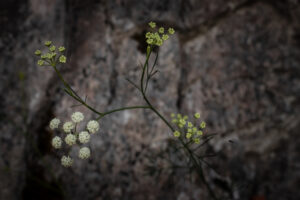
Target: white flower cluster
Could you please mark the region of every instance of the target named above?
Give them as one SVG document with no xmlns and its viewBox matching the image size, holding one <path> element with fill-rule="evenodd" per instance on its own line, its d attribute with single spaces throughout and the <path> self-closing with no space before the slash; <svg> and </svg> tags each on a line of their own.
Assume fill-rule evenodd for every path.
<svg viewBox="0 0 300 200">
<path fill-rule="evenodd" d="M 85 147 L 81 148 L 79 151 L 79 156 L 78 154 L 79 158 L 84 159 L 85 159 L 89 158 L 91 153 L 89 148 Z"/>
<path fill-rule="evenodd" d="M 67 133 L 67 134 L 64 139 L 64 141 L 67 145 L 67 147 L 70 147 L 77 144 L 87 144 L 90 140 L 91 134 L 93 134 L 99 131 L 99 124 L 96 120 L 92 120 L 87 123 L 86 130 L 80 131 L 82 132 L 77 132 L 76 127 L 76 125 L 84 120 L 84 116 L 83 113 L 79 112 L 74 112 L 71 116 L 72 121 L 68 121 L 63 124 L 62 128 L 63 132 Z M 79 149 L 78 157 L 81 159 L 88 159 L 91 155 L 91 150 L 87 147 L 83 147 Z M 68 155 L 64 155 L 61 159 L 61 164 L 65 167 L 71 167 L 73 163 L 73 158 L 72 158 Z M 61 149 L 63 144 L 63 140 L 58 136 L 54 136 L 51 143 L 55 149 Z M 59 119 L 55 118 L 51 120 L 49 125 L 50 129 L 54 130 L 58 128 L 61 122 Z M 79 142 L 81 143 L 77 143 L 77 139 Z"/>
<path fill-rule="evenodd" d="M 51 120 L 49 125 L 50 127 L 50 129 L 55 130 L 53 129 L 57 129 L 60 123 L 60 120 L 56 118 L 55 118 Z"/>
<path fill-rule="evenodd" d="M 72 133 L 70 132 L 75 128 L 75 124 L 74 126 L 73 122 L 69 121 L 70 122 L 65 122 L 63 126 L 63 128 L 64 132 L 68 133 Z"/>
<path fill-rule="evenodd" d="M 55 136 L 52 140 L 52 146 L 56 149 L 57 149 L 61 148 L 62 144 L 62 140 L 59 136 Z"/>
<path fill-rule="evenodd" d="M 86 131 L 83 131 L 79 133 L 79 137 L 78 138 L 80 142 L 84 144 L 89 142 L 90 138 L 90 134 Z"/>
<path fill-rule="evenodd" d="M 84 115 L 80 112 L 76 112 L 72 114 L 71 118 L 74 123 L 78 123 L 82 121 L 83 121 L 84 117 Z"/>
<path fill-rule="evenodd" d="M 61 164 L 65 167 L 71 167 L 73 163 L 73 159 L 69 156 L 63 156 L 61 159 Z"/>
<path fill-rule="evenodd" d="M 96 133 L 99 129 L 99 123 L 97 121 L 93 120 L 92 120 L 88 122 L 87 127 L 88 131 L 93 134 L 94 133 Z"/>
</svg>

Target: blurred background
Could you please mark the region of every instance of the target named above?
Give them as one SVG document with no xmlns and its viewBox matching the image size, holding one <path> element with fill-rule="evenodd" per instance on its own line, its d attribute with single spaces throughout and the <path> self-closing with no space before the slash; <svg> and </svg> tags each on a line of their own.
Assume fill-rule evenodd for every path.
<svg viewBox="0 0 300 200">
<path fill-rule="evenodd" d="M 42 47 L 45 40 L 52 40 L 57 46 L 66 45 L 68 62 L 59 68 L 64 77 L 76 91 L 98 110 L 105 111 L 118 107 L 144 104 L 140 95 L 124 78 L 138 81 L 140 73 L 139 64 L 144 62 L 146 45 L 144 35 L 148 30 L 148 21 L 155 21 L 159 26 L 174 27 L 176 33 L 159 49 L 158 72 L 149 87 L 149 99 L 168 119 L 171 112 L 186 114 L 190 116 L 196 111 L 201 113 L 201 118 L 207 122 L 206 132 L 217 134 L 206 146 L 204 151 L 216 153 L 216 157 L 206 159 L 210 166 L 203 168 L 209 183 L 217 195 L 228 199 L 257 200 L 300 200 L 299 186 L 300 182 L 300 140 L 299 136 L 300 120 L 300 4 L 297 0 L 104 0 L 1 0 L 0 5 L 0 154 L 0 200 L 23 199 L 79 199 L 107 200 L 111 199 L 142 200 L 170 199 L 183 200 L 210 199 L 207 190 L 194 173 L 163 168 L 167 156 L 162 156 L 167 147 L 170 130 L 152 112 L 141 110 L 124 111 L 105 117 L 100 122 L 101 130 L 91 141 L 92 158 L 87 161 L 76 159 L 71 170 L 60 166 L 61 152 L 52 150 L 50 141 L 54 134 L 48 127 L 48 123 L 54 116 L 67 121 L 74 110 L 83 112 L 88 120 L 97 116 L 83 107 L 71 107 L 77 103 L 63 92 L 62 85 L 52 68 L 38 67 L 34 51 Z M 153 172 L 147 173 L 148 164 L 153 166 Z M 75 155 L 78 149 L 74 148 L 71 153 Z"/>
</svg>

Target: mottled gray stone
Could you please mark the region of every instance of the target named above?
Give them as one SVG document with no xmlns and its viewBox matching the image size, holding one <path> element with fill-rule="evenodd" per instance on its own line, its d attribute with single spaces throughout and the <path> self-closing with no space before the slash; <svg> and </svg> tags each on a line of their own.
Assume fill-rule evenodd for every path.
<svg viewBox="0 0 300 200">
<path fill-rule="evenodd" d="M 2 2 L 0 25 L 4 28 L 0 35 L 0 89 L 1 93 L 0 126 L 0 199 L 63 199 L 62 190 L 66 199 L 191 199 L 208 199 L 208 192 L 195 173 L 190 174 L 183 170 L 164 170 L 161 175 L 146 175 L 145 168 L 151 163 L 149 158 L 154 157 L 157 170 L 169 164 L 160 154 L 168 149 L 168 139 L 171 134 L 167 126 L 148 110 L 131 110 L 107 116 L 100 121 L 101 131 L 91 140 L 92 160 L 83 161 L 76 158 L 72 169 L 65 169 L 60 164 L 61 151 L 54 151 L 49 144 L 54 134 L 64 135 L 58 132 L 52 133 L 48 127 L 49 122 L 55 115 L 65 121 L 76 110 L 83 112 L 88 120 L 98 117 L 83 107 L 70 107 L 77 103 L 63 92 L 61 83 L 51 68 L 37 67 L 33 53 L 46 39 L 67 46 L 68 63 L 59 68 L 66 79 L 79 94 L 98 110 L 105 111 L 122 106 L 143 105 L 143 100 L 136 89 L 125 80 L 126 77 L 138 83 L 141 65 L 145 58 L 144 34 L 149 20 L 157 21 L 159 25 L 172 26 L 178 31 L 159 50 L 158 73 L 149 85 L 148 92 L 149 99 L 169 119 L 170 112 L 180 112 L 191 116 L 197 110 L 207 122 L 207 133 L 218 133 L 210 142 L 204 153 L 217 153 L 219 157 L 207 159 L 216 170 L 205 167 L 205 174 L 216 193 L 235 199 L 299 199 L 298 185 L 299 181 L 299 118 L 300 71 L 299 48 L 299 3 L 293 0 L 277 1 L 174 0 L 144 1 L 130 0 L 106 1 L 36 0 L 20 1 Z M 75 158 L 78 150 L 78 146 L 70 152 Z M 232 194 L 227 190 L 231 186 Z"/>
</svg>

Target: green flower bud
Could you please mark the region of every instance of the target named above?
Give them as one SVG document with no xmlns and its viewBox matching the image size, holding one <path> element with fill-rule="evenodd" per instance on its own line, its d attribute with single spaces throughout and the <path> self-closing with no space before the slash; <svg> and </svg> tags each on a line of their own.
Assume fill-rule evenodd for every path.
<svg viewBox="0 0 300 200">
<path fill-rule="evenodd" d="M 146 38 L 151 38 L 152 34 L 151 32 L 147 32 L 145 35 Z"/>
<path fill-rule="evenodd" d="M 154 22 L 149 22 L 149 26 L 152 28 L 155 28 L 156 27 L 156 23 Z"/>
<path fill-rule="evenodd" d="M 54 52 L 56 49 L 57 48 L 53 45 L 48 49 L 52 52 Z"/>
<path fill-rule="evenodd" d="M 66 57 L 63 55 L 62 54 L 59 58 L 59 62 L 62 63 L 66 63 Z"/>
<path fill-rule="evenodd" d="M 46 44 L 44 45 L 48 47 L 53 43 L 51 41 L 47 41 L 43 44 Z"/>
<path fill-rule="evenodd" d="M 162 34 L 162 39 L 165 41 L 169 39 L 169 36 L 165 34 L 163 36 Z"/>
<path fill-rule="evenodd" d="M 149 40 L 148 38 L 146 42 L 151 45 L 152 43 L 153 45 L 153 39 L 149 38 Z"/>
<path fill-rule="evenodd" d="M 198 132 L 197 130 L 197 135 L 199 136 L 203 135 L 203 133 L 200 129 Z"/>
<path fill-rule="evenodd" d="M 206 123 L 203 121 L 202 123 L 201 121 L 200 128 L 204 129 L 206 127 Z"/>
<path fill-rule="evenodd" d="M 200 118 L 200 113 L 195 113 L 194 116 L 197 120 L 198 119 Z"/>
<path fill-rule="evenodd" d="M 178 131 L 176 131 L 173 133 L 175 137 L 180 137 L 180 132 Z"/>
<path fill-rule="evenodd" d="M 40 56 L 41 55 L 41 51 L 40 50 L 36 50 L 35 53 L 35 55 Z"/>
<path fill-rule="evenodd" d="M 191 133 L 186 133 L 186 138 L 189 139 L 193 136 L 192 135 Z"/>
<path fill-rule="evenodd" d="M 200 139 L 198 138 L 194 138 L 194 142 L 195 144 L 199 144 L 200 143 Z"/>
<path fill-rule="evenodd" d="M 171 35 L 175 33 L 175 30 L 173 28 L 169 28 L 168 31 L 170 35 L 171 33 Z"/>
<path fill-rule="evenodd" d="M 38 60 L 37 64 L 41 66 L 45 65 L 44 64 L 44 61 L 42 60 Z"/>
<path fill-rule="evenodd" d="M 58 48 L 59 52 L 64 52 L 65 51 L 65 47 L 61 46 Z"/>
<path fill-rule="evenodd" d="M 160 27 L 158 31 L 159 33 L 163 34 L 164 32 L 164 28 L 162 27 Z"/>
</svg>

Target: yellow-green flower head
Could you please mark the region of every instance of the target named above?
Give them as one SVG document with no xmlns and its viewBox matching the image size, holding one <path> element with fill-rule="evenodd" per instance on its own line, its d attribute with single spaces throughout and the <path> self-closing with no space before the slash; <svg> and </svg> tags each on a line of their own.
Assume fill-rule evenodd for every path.
<svg viewBox="0 0 300 200">
<path fill-rule="evenodd" d="M 48 54 L 43 54 L 42 56 L 41 54 L 41 59 L 46 59 L 48 57 L 46 55 Z"/>
<path fill-rule="evenodd" d="M 151 32 L 147 32 L 145 35 L 146 38 L 151 38 L 152 34 Z"/>
<path fill-rule="evenodd" d="M 204 129 L 206 127 L 206 123 L 203 121 L 202 123 L 201 121 L 200 128 Z"/>
<path fill-rule="evenodd" d="M 164 28 L 162 27 L 160 27 L 158 31 L 159 33 L 163 34 L 164 32 Z"/>
<path fill-rule="evenodd" d="M 80 142 L 84 144 L 89 142 L 90 138 L 90 134 L 86 131 L 82 131 L 81 133 L 80 131 L 78 138 Z"/>
<path fill-rule="evenodd" d="M 48 49 L 52 52 L 54 52 L 56 49 L 57 48 L 53 45 Z"/>
<path fill-rule="evenodd" d="M 61 46 L 58 48 L 59 52 L 64 52 L 65 51 L 65 47 Z"/>
<path fill-rule="evenodd" d="M 171 35 L 175 33 L 175 30 L 173 28 L 169 28 L 168 31 L 170 35 L 171 33 Z"/>
<path fill-rule="evenodd" d="M 163 40 L 162 39 L 158 39 L 156 42 L 156 43 L 157 46 L 161 46 L 163 44 Z"/>
<path fill-rule="evenodd" d="M 179 121 L 177 119 L 173 119 L 172 122 L 173 123 L 175 124 Z"/>
<path fill-rule="evenodd" d="M 47 41 L 43 44 L 46 44 L 44 45 L 48 47 L 53 43 L 51 41 Z"/>
<path fill-rule="evenodd" d="M 52 139 L 52 146 L 56 149 L 57 149 L 61 148 L 62 144 L 62 139 L 60 137 L 56 136 Z"/>
<path fill-rule="evenodd" d="M 193 124 L 190 122 L 188 122 L 188 127 L 191 128 L 193 127 Z"/>
<path fill-rule="evenodd" d="M 92 120 L 88 122 L 87 126 L 87 130 L 91 133 L 92 133 L 92 134 L 97 132 L 99 129 L 99 123 L 97 121 L 93 120 Z"/>
<path fill-rule="evenodd" d="M 57 54 L 55 52 L 51 52 L 50 55 L 51 58 L 54 58 Z"/>
<path fill-rule="evenodd" d="M 200 139 L 198 138 L 194 138 L 194 142 L 195 144 L 199 144 L 200 143 Z"/>
<path fill-rule="evenodd" d="M 182 115 L 181 114 L 177 114 L 177 118 L 182 118 Z"/>
<path fill-rule="evenodd" d="M 46 58 L 51 59 L 52 58 L 52 54 L 48 53 L 46 53 L 45 56 Z"/>
<path fill-rule="evenodd" d="M 84 159 L 88 159 L 90 157 L 91 153 L 90 149 L 88 147 L 84 147 L 79 150 L 79 155 L 78 153 L 79 158 Z"/>
<path fill-rule="evenodd" d="M 189 119 L 188 118 L 188 116 L 186 115 L 182 118 L 185 120 Z"/>
<path fill-rule="evenodd" d="M 197 120 L 198 119 L 200 118 L 200 113 L 195 113 L 194 116 Z"/>
<path fill-rule="evenodd" d="M 199 131 L 198 129 L 197 134 L 199 136 L 203 135 L 203 133 L 200 129 Z"/>
<path fill-rule="evenodd" d="M 190 132 L 186 133 L 186 138 L 189 139 L 192 137 L 192 133 L 188 133 Z"/>
<path fill-rule="evenodd" d="M 189 128 L 186 130 L 190 133 L 192 133 L 193 132 L 191 128 Z"/>
<path fill-rule="evenodd" d="M 172 117 L 170 118 L 172 118 L 176 117 L 175 116 L 174 112 L 173 114 L 172 112 L 170 116 Z"/>
<path fill-rule="evenodd" d="M 179 123 L 178 126 L 179 128 L 183 128 L 184 126 L 184 124 Z"/>
<path fill-rule="evenodd" d="M 74 112 L 71 116 L 71 118 L 74 123 L 78 123 L 82 121 L 83 121 L 84 117 L 84 115 L 80 112 Z"/>
<path fill-rule="evenodd" d="M 196 133 L 198 130 L 195 126 L 192 130 L 193 133 Z"/>
<path fill-rule="evenodd" d="M 153 41 L 154 42 L 152 38 L 150 38 L 146 40 L 147 43 L 151 45 L 152 43 L 153 45 Z"/>
<path fill-rule="evenodd" d="M 55 130 L 53 129 L 57 129 L 60 123 L 60 120 L 56 118 L 55 118 L 51 120 L 49 124 L 50 129 Z"/>
<path fill-rule="evenodd" d="M 66 63 L 66 57 L 63 55 L 62 54 L 59 58 L 59 62 L 62 63 Z"/>
<path fill-rule="evenodd" d="M 35 55 L 40 56 L 41 55 L 41 51 L 40 50 L 36 50 L 35 53 Z"/>
<path fill-rule="evenodd" d="M 155 28 L 156 27 L 156 23 L 151 21 L 150 23 L 149 21 L 149 25 L 151 28 Z"/>
<path fill-rule="evenodd" d="M 63 128 L 64 132 L 68 133 L 72 133 L 70 132 L 75 128 L 75 124 L 74 126 L 73 122 L 69 121 L 71 122 L 65 122 L 63 126 Z"/>
<path fill-rule="evenodd" d="M 185 121 L 182 117 L 179 121 L 180 124 L 185 125 L 186 123 L 186 119 Z"/>
<path fill-rule="evenodd" d="M 70 146 L 74 145 L 75 143 L 76 145 L 76 136 L 72 134 L 67 134 L 67 136 L 65 138 L 66 145 L 67 144 Z"/>
<path fill-rule="evenodd" d="M 176 137 L 180 137 L 180 132 L 178 131 L 176 131 L 172 134 Z"/>
<path fill-rule="evenodd" d="M 38 60 L 37 64 L 41 66 L 45 65 L 44 64 L 44 61 L 42 60 Z"/>
<path fill-rule="evenodd" d="M 69 156 L 63 156 L 61 159 L 61 164 L 65 167 L 71 167 L 73 163 L 73 159 Z"/>
</svg>

